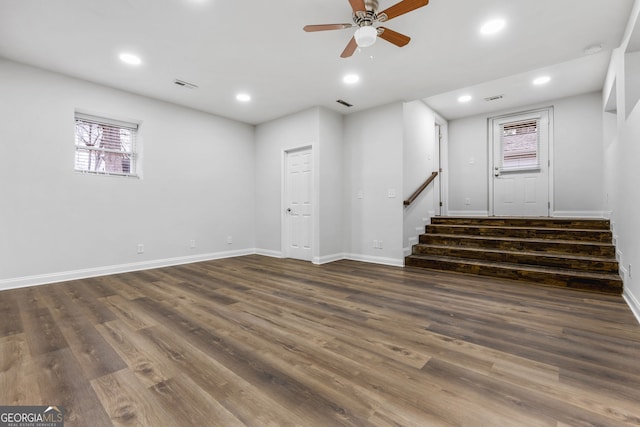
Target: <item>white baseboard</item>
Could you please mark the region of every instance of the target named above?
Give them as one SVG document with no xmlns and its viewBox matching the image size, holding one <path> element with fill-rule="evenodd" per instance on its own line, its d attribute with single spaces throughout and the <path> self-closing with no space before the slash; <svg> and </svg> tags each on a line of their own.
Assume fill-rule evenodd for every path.
<svg viewBox="0 0 640 427">
<path fill-rule="evenodd" d="M 449 210 L 446 216 L 459 217 L 488 217 L 490 212 L 486 211 L 473 211 L 467 210 L 459 211 Z"/>
<path fill-rule="evenodd" d="M 624 299 L 630 308 L 639 324 L 640 322 L 640 302 L 632 293 L 628 291 L 628 288 L 625 288 L 623 295 Z"/>
<path fill-rule="evenodd" d="M 262 249 L 255 249 L 255 250 L 254 254 L 275 258 L 284 258 L 284 254 L 282 252 L 278 251 Z"/>
<path fill-rule="evenodd" d="M 383 257 L 379 257 L 357 254 L 345 254 L 345 259 L 370 263 L 377 264 L 399 267 L 404 267 L 404 259 L 399 259 Z"/>
<path fill-rule="evenodd" d="M 249 255 L 257 253 L 255 249 L 247 249 L 245 250 L 229 251 L 162 259 L 92 268 L 21 277 L 0 280 L 0 290 L 6 290 L 68 281 L 100 276 L 130 272 L 205 261 Z"/>
<path fill-rule="evenodd" d="M 320 265 L 337 261 L 347 258 L 345 257 L 347 256 L 343 253 L 337 253 L 339 254 L 335 254 L 319 257 L 314 257 L 313 262 L 312 260 L 313 264 L 315 264 Z"/>
<path fill-rule="evenodd" d="M 600 219 L 602 218 L 606 218 L 606 213 L 602 211 L 565 211 L 555 210 L 552 215 L 553 217 L 564 218 L 596 218 Z"/>
</svg>

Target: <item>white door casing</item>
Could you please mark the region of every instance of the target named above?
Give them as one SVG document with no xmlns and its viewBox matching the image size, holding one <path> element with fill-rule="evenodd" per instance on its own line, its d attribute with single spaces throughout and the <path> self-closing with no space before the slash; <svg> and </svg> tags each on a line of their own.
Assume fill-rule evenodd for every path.
<svg viewBox="0 0 640 427">
<path fill-rule="evenodd" d="M 287 152 L 286 151 L 284 204 L 285 208 L 284 216 L 285 234 L 285 256 L 289 258 L 312 261 L 313 224 L 312 219 L 312 199 L 313 194 L 312 155 L 311 147 Z"/>
<path fill-rule="evenodd" d="M 490 160 L 491 213 L 495 216 L 522 216 L 545 217 L 550 215 L 550 122 L 551 108 L 520 114 L 494 118 L 490 120 L 490 144 L 492 153 Z M 512 151 L 514 144 L 507 143 L 503 133 L 504 129 L 514 132 L 527 126 L 532 123 L 537 123 L 537 151 L 534 159 L 530 153 L 524 154 L 519 160 L 517 151 Z"/>
<path fill-rule="evenodd" d="M 441 142 L 442 138 L 441 127 L 439 123 L 435 123 L 435 132 L 434 155 L 435 161 L 433 170 L 439 172 L 434 183 L 433 182 L 434 194 L 434 207 L 435 215 L 438 216 L 442 215 L 442 184 L 441 151 Z"/>
</svg>

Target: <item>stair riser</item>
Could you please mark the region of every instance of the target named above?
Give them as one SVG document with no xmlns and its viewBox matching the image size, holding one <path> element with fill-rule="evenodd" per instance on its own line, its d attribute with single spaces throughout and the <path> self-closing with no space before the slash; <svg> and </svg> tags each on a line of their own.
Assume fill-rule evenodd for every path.
<svg viewBox="0 0 640 427">
<path fill-rule="evenodd" d="M 426 232 L 430 234 L 447 234 L 468 235 L 492 237 L 501 237 L 524 238 L 555 240 L 567 240 L 588 241 L 606 243 L 612 242 L 612 234 L 610 231 L 592 230 L 586 230 L 531 228 L 513 229 L 507 228 L 469 227 L 460 227 L 444 225 L 427 225 Z"/>
<path fill-rule="evenodd" d="M 461 237 L 443 236 L 436 234 L 422 234 L 419 238 L 419 243 L 458 247 L 457 246 L 465 247 L 495 249 L 519 251 L 567 254 L 572 254 L 611 258 L 615 257 L 615 249 L 613 245 L 583 244 L 577 245 L 569 243 L 547 242 L 536 241 L 532 242 L 528 241 L 518 241 L 470 238 Z"/>
<path fill-rule="evenodd" d="M 519 252 L 494 252 L 466 250 L 463 248 L 449 248 L 435 247 L 420 245 L 414 245 L 412 253 L 417 254 L 453 257 L 486 261 L 493 262 L 502 262 L 538 266 L 557 268 L 573 269 L 584 271 L 607 273 L 618 273 L 619 269 L 617 262 L 607 260 L 597 261 L 574 259 L 555 258 L 544 253 L 534 255 L 526 254 Z"/>
<path fill-rule="evenodd" d="M 415 259 L 407 258 L 405 265 L 443 271 L 451 271 L 518 280 L 523 280 L 551 286 L 579 289 L 620 295 L 622 291 L 622 282 L 617 280 L 597 279 L 585 279 L 563 276 L 554 273 L 536 272 L 501 268 L 496 266 L 480 266 L 467 264 L 463 262 L 452 262 L 429 260 Z"/>
<path fill-rule="evenodd" d="M 525 227 L 571 228 L 584 229 L 589 229 L 610 230 L 610 222 L 606 220 L 574 219 L 535 218 L 505 218 L 489 217 L 483 218 L 435 217 L 431 219 L 431 224 L 465 225 L 482 226 L 502 226 Z"/>
</svg>

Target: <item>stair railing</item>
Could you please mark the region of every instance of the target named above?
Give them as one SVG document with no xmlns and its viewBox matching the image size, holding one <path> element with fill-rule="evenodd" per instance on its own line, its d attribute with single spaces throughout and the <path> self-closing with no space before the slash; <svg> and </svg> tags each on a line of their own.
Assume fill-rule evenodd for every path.
<svg viewBox="0 0 640 427">
<path fill-rule="evenodd" d="M 405 207 L 406 207 L 413 203 L 422 192 L 434 181 L 438 174 L 438 172 L 434 171 L 422 185 L 406 200 L 403 203 Z"/>
</svg>

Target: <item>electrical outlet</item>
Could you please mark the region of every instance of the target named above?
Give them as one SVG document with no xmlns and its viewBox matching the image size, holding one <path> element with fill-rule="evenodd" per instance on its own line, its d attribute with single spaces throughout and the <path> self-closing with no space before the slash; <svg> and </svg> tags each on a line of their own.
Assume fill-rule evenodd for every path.
<svg viewBox="0 0 640 427">
<path fill-rule="evenodd" d="M 378 243 L 378 249 L 383 249 L 383 242 L 381 239 Z"/>
<path fill-rule="evenodd" d="M 373 248 L 378 248 L 378 240 L 373 240 Z"/>
<path fill-rule="evenodd" d="M 192 239 L 191 241 L 190 239 L 190 248 L 192 248 L 192 249 L 196 247 L 196 240 Z"/>
<path fill-rule="evenodd" d="M 233 239 L 232 236 L 227 236 L 227 244 L 231 244 L 233 243 Z"/>
<path fill-rule="evenodd" d="M 471 205 L 471 199 L 469 198 L 465 198 L 465 205 Z"/>
<path fill-rule="evenodd" d="M 138 244 L 137 247 L 137 253 L 140 254 L 144 253 L 144 244 Z"/>
</svg>

